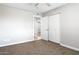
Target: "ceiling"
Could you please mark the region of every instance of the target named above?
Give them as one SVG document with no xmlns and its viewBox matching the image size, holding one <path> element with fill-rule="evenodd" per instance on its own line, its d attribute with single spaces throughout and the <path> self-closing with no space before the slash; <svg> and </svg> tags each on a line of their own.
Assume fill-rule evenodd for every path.
<svg viewBox="0 0 79 59">
<path fill-rule="evenodd" d="M 0 5 L 3 5 L 13 7 L 21 9 L 26 10 L 33 12 L 44 13 L 50 10 L 61 6 L 67 4 L 65 3 L 4 3 Z"/>
</svg>

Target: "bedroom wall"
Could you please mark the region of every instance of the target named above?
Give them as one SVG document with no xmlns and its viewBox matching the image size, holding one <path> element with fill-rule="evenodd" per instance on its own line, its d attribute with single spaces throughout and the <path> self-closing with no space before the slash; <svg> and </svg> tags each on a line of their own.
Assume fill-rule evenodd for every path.
<svg viewBox="0 0 79 59">
<path fill-rule="evenodd" d="M 64 46 L 68 46 L 74 49 L 79 50 L 79 3 L 72 3 L 65 5 L 61 7 L 54 9 L 45 13 L 43 13 L 43 16 L 50 16 L 55 14 L 60 13 L 60 35 L 61 33 L 60 40 L 61 44 L 66 45 Z"/>
<path fill-rule="evenodd" d="M 0 5 L 0 47 L 14 44 L 25 42 L 29 41 L 33 41 L 33 34 L 34 36 L 33 31 L 33 13 L 31 12 L 26 11 L 17 9 L 15 8 L 8 7 Z"/>
</svg>

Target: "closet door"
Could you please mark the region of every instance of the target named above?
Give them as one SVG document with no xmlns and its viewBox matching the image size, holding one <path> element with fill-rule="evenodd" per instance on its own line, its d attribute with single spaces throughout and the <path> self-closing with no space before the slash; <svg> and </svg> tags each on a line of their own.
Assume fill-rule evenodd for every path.
<svg viewBox="0 0 79 59">
<path fill-rule="evenodd" d="M 41 21 L 41 35 L 42 39 L 47 40 L 48 40 L 48 17 L 43 17 Z"/>
<path fill-rule="evenodd" d="M 49 19 L 49 40 L 53 42 L 59 43 L 60 41 L 60 36 L 59 23 L 59 14 L 55 14 L 57 15 L 50 16 Z"/>
</svg>

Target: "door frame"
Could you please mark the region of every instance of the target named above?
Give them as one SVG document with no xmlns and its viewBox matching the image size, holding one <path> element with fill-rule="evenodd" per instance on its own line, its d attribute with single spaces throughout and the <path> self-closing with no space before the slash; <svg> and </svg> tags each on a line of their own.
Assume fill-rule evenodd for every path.
<svg viewBox="0 0 79 59">
<path fill-rule="evenodd" d="M 41 16 L 39 15 L 33 15 L 33 28 L 34 40 L 38 40 L 42 38 L 37 39 L 37 37 L 35 36 L 38 36 L 34 34 L 36 34 L 35 31 L 35 21 L 36 23 L 35 18 L 36 17 L 40 18 L 40 22 L 41 22 Z M 41 24 L 40 23 L 40 28 L 41 28 Z M 38 33 L 38 28 L 37 31 Z M 40 31 L 41 31 L 41 30 L 40 29 Z"/>
</svg>

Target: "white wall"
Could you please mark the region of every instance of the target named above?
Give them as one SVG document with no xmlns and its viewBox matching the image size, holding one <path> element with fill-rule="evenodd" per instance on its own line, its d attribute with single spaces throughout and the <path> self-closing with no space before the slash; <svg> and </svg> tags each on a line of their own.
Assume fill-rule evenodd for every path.
<svg viewBox="0 0 79 59">
<path fill-rule="evenodd" d="M 73 4 L 68 4 L 59 8 L 57 8 L 48 12 L 43 14 L 43 16 L 49 16 L 54 14 L 59 13 L 61 12 L 60 17 L 60 28 L 61 40 L 60 40 L 62 44 L 73 47 L 79 49 L 79 3 L 71 3 Z"/>
<path fill-rule="evenodd" d="M 0 46 L 4 46 L 14 44 L 23 42 L 32 41 L 33 39 L 33 13 L 31 12 L 21 10 L 14 8 L 7 7 L 3 6 L 0 6 Z"/>
</svg>

